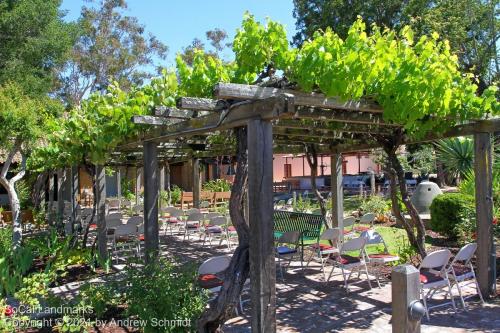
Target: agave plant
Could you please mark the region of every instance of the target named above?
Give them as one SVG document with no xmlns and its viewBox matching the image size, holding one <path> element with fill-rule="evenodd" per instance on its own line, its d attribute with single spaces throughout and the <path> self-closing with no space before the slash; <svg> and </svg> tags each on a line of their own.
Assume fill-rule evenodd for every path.
<svg viewBox="0 0 500 333">
<path fill-rule="evenodd" d="M 436 151 L 439 159 L 443 164 L 445 170 L 452 176 L 458 179 L 463 179 L 473 168 L 474 151 L 473 140 L 466 138 L 457 137 L 459 138 L 444 139 L 436 142 Z"/>
</svg>

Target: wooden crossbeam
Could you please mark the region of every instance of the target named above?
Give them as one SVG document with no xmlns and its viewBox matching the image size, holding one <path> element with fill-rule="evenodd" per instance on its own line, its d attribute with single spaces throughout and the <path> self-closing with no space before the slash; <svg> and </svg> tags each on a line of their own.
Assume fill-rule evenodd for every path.
<svg viewBox="0 0 500 333">
<path fill-rule="evenodd" d="M 174 119 L 161 116 L 138 115 L 136 115 L 132 117 L 132 121 L 134 124 L 153 125 L 155 126 L 170 125 L 184 121 L 181 119 Z"/>
<path fill-rule="evenodd" d="M 182 121 L 169 126 L 156 128 L 152 129 L 141 141 L 154 141 L 158 142 L 181 136 L 189 136 L 211 132 L 219 130 L 223 130 L 246 125 L 248 120 L 258 118 L 265 120 L 270 120 L 279 118 L 280 116 L 293 114 L 294 110 L 294 106 L 293 97 L 289 95 L 283 95 L 267 99 L 255 101 L 246 101 L 231 105 L 229 109 L 221 113 L 212 113 L 206 116 Z M 134 143 L 133 141 L 122 146 L 126 146 Z"/>
<path fill-rule="evenodd" d="M 285 119 L 280 119 L 275 121 L 274 126 L 276 128 L 304 129 L 306 128 L 316 130 L 321 130 L 338 133 L 361 133 L 383 135 L 388 135 L 392 134 L 391 128 L 366 125 L 362 124 L 354 124 L 348 123 L 340 124 L 336 126 L 329 125 L 328 122 L 316 121 L 305 123 L 299 120 Z"/>
<path fill-rule="evenodd" d="M 365 99 L 358 101 L 343 101 L 337 97 L 333 97 L 327 98 L 324 94 L 318 93 L 307 93 L 299 91 L 249 85 L 229 83 L 218 83 L 214 89 L 214 94 L 217 99 L 237 99 L 241 100 L 254 99 L 264 99 L 277 96 L 284 93 L 290 94 L 294 96 L 296 105 L 319 107 L 329 109 L 337 109 L 378 113 L 382 113 L 383 109 L 379 105 L 372 101 Z"/>
<path fill-rule="evenodd" d="M 297 106 L 294 118 L 307 119 L 312 119 L 326 121 L 347 123 L 362 124 L 393 127 L 402 127 L 397 124 L 392 124 L 384 121 L 382 115 L 378 114 L 363 112 L 358 112 L 342 110 L 336 110 L 313 107 Z"/>
<path fill-rule="evenodd" d="M 159 107 L 155 108 L 154 112 L 154 116 L 164 117 L 177 119 L 188 119 L 194 116 L 194 111 L 190 110 L 179 109 L 171 107 L 167 107 L 161 106 L 163 107 Z"/>
<path fill-rule="evenodd" d="M 221 110 L 227 107 L 227 103 L 223 101 L 218 101 L 213 99 L 203 98 L 186 97 L 182 97 L 177 100 L 177 106 L 179 109 L 183 109 L 201 111 L 216 111 Z"/>
</svg>

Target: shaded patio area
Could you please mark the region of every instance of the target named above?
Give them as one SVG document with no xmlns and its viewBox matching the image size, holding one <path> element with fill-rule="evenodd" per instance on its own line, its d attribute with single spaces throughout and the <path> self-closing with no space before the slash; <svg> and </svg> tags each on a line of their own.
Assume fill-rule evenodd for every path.
<svg viewBox="0 0 500 333">
<path fill-rule="evenodd" d="M 311 262 L 308 268 L 300 269 L 300 261 L 294 261 L 284 274 L 284 282 L 278 275 L 276 283 L 277 297 L 277 332 L 391 332 L 391 282 L 386 278 L 381 279 L 381 288 L 377 287 L 375 278 L 371 275 L 372 289 L 370 289 L 364 277 L 359 281 L 354 273 L 350 285 L 350 292 L 346 294 L 341 276 L 335 274 L 341 271 L 337 268 L 329 282 L 324 282 L 319 263 Z M 453 313 L 451 305 L 431 310 L 430 321 L 423 319 L 421 332 L 500 332 L 500 300 L 496 299 L 482 306 L 478 297 L 473 297 L 466 302 L 467 312 L 459 306 L 457 313 Z M 204 244 L 193 236 L 190 241 L 183 241 L 181 236 L 162 236 L 160 242 L 163 256 L 174 257 L 181 262 L 198 264 L 211 257 L 231 253 L 225 244 L 221 246 Z M 250 332 L 251 305 L 248 290 L 243 294 L 244 306 L 244 313 L 236 316 L 226 323 L 224 332 Z M 466 294 L 475 294 L 475 289 L 469 289 Z"/>
</svg>

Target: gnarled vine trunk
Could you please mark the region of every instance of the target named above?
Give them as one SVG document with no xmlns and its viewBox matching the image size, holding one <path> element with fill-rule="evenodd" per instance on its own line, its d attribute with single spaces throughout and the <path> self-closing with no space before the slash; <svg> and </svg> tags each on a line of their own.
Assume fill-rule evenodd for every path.
<svg viewBox="0 0 500 333">
<path fill-rule="evenodd" d="M 397 156 L 397 150 L 400 146 L 403 138 L 403 133 L 399 132 L 392 137 L 378 137 L 377 139 L 382 145 L 388 159 L 387 164 L 387 170 L 390 179 L 391 197 L 393 208 L 397 218 L 403 226 L 407 233 L 411 245 L 418 251 L 419 255 L 423 258 L 427 255 L 425 247 L 425 226 L 418 212 L 410 199 L 406 183 L 404 170 Z M 398 182 L 402 201 L 410 216 L 411 221 L 407 221 L 399 209 L 399 204 L 397 194 L 397 190 Z"/>
<path fill-rule="evenodd" d="M 97 195 L 96 196 L 97 190 L 97 186 L 95 176 L 95 166 L 93 165 L 89 165 L 85 163 L 83 163 L 84 166 L 86 170 L 89 174 L 92 180 L 93 196 L 93 204 L 92 208 L 93 208 L 91 220 L 90 221 L 85 228 L 82 243 L 82 248 L 85 249 L 87 244 L 88 236 L 90 229 L 90 225 L 94 222 L 96 217 Z M 92 247 L 92 253 L 93 253 L 95 246 L 95 241 Z"/>
<path fill-rule="evenodd" d="M 26 156 L 21 150 L 21 142 L 17 139 L 13 147 L 9 153 L 0 172 L 0 184 L 4 187 L 7 192 L 12 213 L 13 235 L 13 247 L 16 248 L 20 246 L 22 241 L 22 227 L 20 203 L 15 186 L 16 182 L 24 177 L 26 170 Z M 22 160 L 19 172 L 8 180 L 7 176 L 8 172 L 13 161 L 14 157 L 17 153 L 21 153 Z"/>
<path fill-rule="evenodd" d="M 237 169 L 229 203 L 230 216 L 238 234 L 239 244 L 233 255 L 229 266 L 225 272 L 223 286 L 217 298 L 210 303 L 210 307 L 204 312 L 198 321 L 198 331 L 203 333 L 214 332 L 221 332 L 221 326 L 231 317 L 238 302 L 246 280 L 249 276 L 249 226 L 244 215 L 244 205 L 245 191 L 247 187 L 248 173 L 247 146 L 247 128 L 236 128 L 235 132 L 237 140 Z"/>
<path fill-rule="evenodd" d="M 322 216 L 323 215 L 327 228 L 329 227 L 326 221 L 326 199 L 322 195 L 318 189 L 316 183 L 318 163 L 318 158 L 316 148 L 314 144 L 305 144 L 305 156 L 311 171 L 311 183 L 312 189 L 318 201 L 320 208 Z"/>
</svg>

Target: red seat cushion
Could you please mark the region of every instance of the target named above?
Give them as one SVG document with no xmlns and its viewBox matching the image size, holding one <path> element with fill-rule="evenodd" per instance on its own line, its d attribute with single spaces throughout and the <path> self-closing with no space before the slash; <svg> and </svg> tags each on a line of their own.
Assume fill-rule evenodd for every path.
<svg viewBox="0 0 500 333">
<path fill-rule="evenodd" d="M 356 226 L 354 229 L 355 231 L 362 232 L 372 229 L 368 226 Z"/>
<path fill-rule="evenodd" d="M 342 265 L 346 265 L 355 263 L 359 263 L 360 262 L 360 258 L 359 257 L 355 257 L 348 255 L 342 255 L 339 257 L 337 257 L 337 259 Z"/>
<path fill-rule="evenodd" d="M 334 248 L 333 246 L 325 244 L 312 244 L 311 247 L 312 249 L 317 250 L 319 249 L 321 251 L 332 249 Z"/>
<path fill-rule="evenodd" d="M 92 229 L 97 229 L 97 224 L 93 223 L 94 224 L 90 224 L 89 228 Z"/>
<path fill-rule="evenodd" d="M 379 253 L 381 254 L 371 254 L 367 256 L 370 258 L 378 259 L 381 258 L 391 258 L 396 256 L 391 254 Z"/>
<path fill-rule="evenodd" d="M 138 240 L 140 241 L 144 241 L 145 240 L 145 236 L 142 234 L 138 236 Z"/>
<path fill-rule="evenodd" d="M 228 231 L 236 231 L 236 228 L 233 226 L 229 226 L 228 229 Z"/>
<path fill-rule="evenodd" d="M 420 282 L 424 284 L 436 282 L 444 280 L 445 279 L 438 274 L 429 271 L 425 271 L 423 270 L 421 271 L 420 272 Z"/>
<path fill-rule="evenodd" d="M 187 224 L 186 228 L 187 227 L 189 229 L 197 229 L 199 226 L 199 224 Z"/>
<path fill-rule="evenodd" d="M 167 219 L 167 222 L 172 223 L 177 223 L 179 222 L 177 218 L 175 217 L 171 217 Z"/>
<path fill-rule="evenodd" d="M 350 230 L 343 230 L 343 234 L 346 235 L 346 234 L 350 234 L 353 232 Z"/>
<path fill-rule="evenodd" d="M 198 282 L 201 288 L 208 289 L 214 288 L 223 285 L 223 281 L 220 278 L 213 274 L 204 274 L 198 276 Z"/>
</svg>

